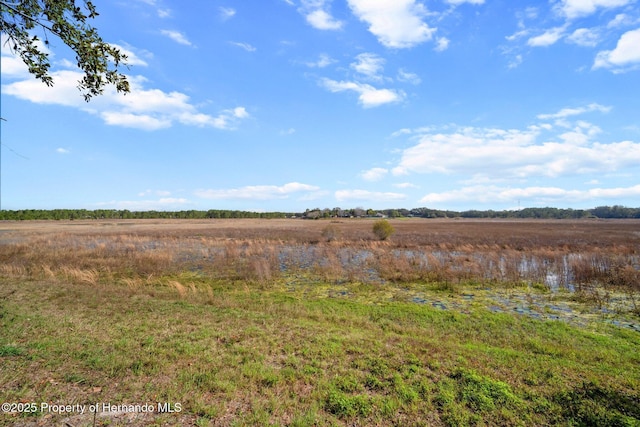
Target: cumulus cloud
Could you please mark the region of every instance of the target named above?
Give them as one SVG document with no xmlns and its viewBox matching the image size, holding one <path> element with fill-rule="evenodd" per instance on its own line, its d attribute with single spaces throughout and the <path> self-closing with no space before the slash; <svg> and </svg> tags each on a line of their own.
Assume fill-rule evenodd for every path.
<svg viewBox="0 0 640 427">
<path fill-rule="evenodd" d="M 444 130 L 440 132 L 428 131 L 420 136 L 416 144 L 404 150 L 398 163 L 391 171 L 396 175 L 405 175 L 410 173 L 459 175 L 471 175 L 489 180 L 508 179 L 525 179 L 531 177 L 548 177 L 571 176 L 589 173 L 607 173 L 640 164 L 640 143 L 629 141 L 603 143 L 595 140 L 600 133 L 599 127 L 582 120 L 572 123 L 567 122 L 564 118 L 584 112 L 605 109 L 597 104 L 578 109 L 565 109 L 556 114 L 540 116 L 565 120 L 554 125 L 545 124 L 531 126 L 525 129 L 501 129 L 464 127 Z"/>
<path fill-rule="evenodd" d="M 381 202 L 393 202 L 405 200 L 407 197 L 405 194 L 389 192 L 375 192 L 364 190 L 356 189 L 354 190 L 339 190 L 335 192 L 335 197 L 338 202 L 354 202 L 358 201 Z"/>
<path fill-rule="evenodd" d="M 384 46 L 392 48 L 409 48 L 427 41 L 431 40 L 436 29 L 423 22 L 423 18 L 427 13 L 425 7 L 414 0 L 380 0 L 376 1 L 364 0 L 347 0 L 353 13 L 362 21 L 366 22 L 369 26 L 369 30 Z"/>
<path fill-rule="evenodd" d="M 324 0 L 302 0 L 302 4 L 299 10 L 305 17 L 308 24 L 317 29 L 322 30 L 340 30 L 345 23 L 334 18 L 329 11 L 330 1 Z"/>
<path fill-rule="evenodd" d="M 635 0 L 560 0 L 555 5 L 555 11 L 569 19 L 573 19 L 590 15 L 596 12 L 596 10 L 600 8 L 607 9 L 615 8 L 624 6 L 634 1 Z"/>
<path fill-rule="evenodd" d="M 28 68 L 20 58 L 16 56 L 3 54 L 0 58 L 0 68 L 2 71 L 2 76 L 12 78 L 27 78 L 30 74 Z"/>
<path fill-rule="evenodd" d="M 365 108 L 377 107 L 389 103 L 396 103 L 402 101 L 406 95 L 403 92 L 389 89 L 378 89 L 370 85 L 357 82 L 345 81 L 337 81 L 325 78 L 321 80 L 321 85 L 331 92 L 335 92 L 352 91 L 358 93 L 359 103 Z"/>
<path fill-rule="evenodd" d="M 225 110 L 214 116 L 200 112 L 190 101 L 189 95 L 178 92 L 165 92 L 159 89 L 150 89 L 145 87 L 147 80 L 139 76 L 129 76 L 131 92 L 125 95 L 119 94 L 111 87 L 106 88 L 104 94 L 88 103 L 84 102 L 77 89 L 77 83 L 84 76 L 80 71 L 60 70 L 51 73 L 55 84 L 51 87 L 44 86 L 39 80 L 28 77 L 2 86 L 3 94 L 11 95 L 24 100 L 39 104 L 59 105 L 76 108 L 100 117 L 106 124 L 152 131 L 167 128 L 177 123 L 189 126 L 210 127 L 229 130 L 234 129 L 240 121 L 250 116 L 244 107 Z"/>
<path fill-rule="evenodd" d="M 161 34 L 166 36 L 177 43 L 188 46 L 192 46 L 192 44 L 184 34 L 178 31 L 172 30 L 161 30 Z"/>
<path fill-rule="evenodd" d="M 343 22 L 339 21 L 334 18 L 327 12 L 323 10 L 316 10 L 307 14 L 306 17 L 307 22 L 312 26 L 317 29 L 324 30 L 338 30 L 342 28 Z"/>
<path fill-rule="evenodd" d="M 247 186 L 239 188 L 229 189 L 211 189 L 197 190 L 194 194 L 198 197 L 206 199 L 226 200 L 237 199 L 262 200 L 285 199 L 296 193 L 308 193 L 318 191 L 319 187 L 296 182 L 292 182 L 281 186 L 267 185 Z"/>
<path fill-rule="evenodd" d="M 511 203 L 523 199 L 529 200 L 535 204 L 552 204 L 552 205 L 581 202 L 596 199 L 610 199 L 614 200 L 622 198 L 640 196 L 640 185 L 628 187 L 602 188 L 594 188 L 583 190 L 573 190 L 556 187 L 534 186 L 519 188 L 477 185 L 449 191 L 429 193 L 420 199 L 421 203 L 429 204 L 454 203 L 485 203 L 489 204 L 504 203 Z"/>
<path fill-rule="evenodd" d="M 624 71 L 632 67 L 636 67 L 640 65 L 640 28 L 635 30 L 629 31 L 623 34 L 618 41 L 615 49 L 611 50 L 602 51 L 597 54 L 593 67 L 594 69 L 601 68 L 611 69 L 615 72 Z"/>
</svg>

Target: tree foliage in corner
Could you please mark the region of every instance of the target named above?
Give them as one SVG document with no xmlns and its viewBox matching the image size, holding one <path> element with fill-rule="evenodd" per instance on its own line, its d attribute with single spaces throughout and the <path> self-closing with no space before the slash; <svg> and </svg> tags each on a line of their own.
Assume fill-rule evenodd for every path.
<svg viewBox="0 0 640 427">
<path fill-rule="evenodd" d="M 114 85 L 117 91 L 124 93 L 129 92 L 129 83 L 126 77 L 119 69 L 126 64 L 127 57 L 120 50 L 103 41 L 95 28 L 86 22 L 99 14 L 91 1 L 82 0 L 82 6 L 77 6 L 75 0 L 0 0 L 1 15 L 0 32 L 7 35 L 7 42 L 9 46 L 24 62 L 28 66 L 29 72 L 48 86 L 53 86 L 53 79 L 50 74 L 50 65 L 47 49 L 41 46 L 49 46 L 49 34 L 53 34 L 75 52 L 77 64 L 84 74 L 83 78 L 79 81 L 78 87 L 87 102 L 94 96 L 102 94 L 106 85 Z"/>
</svg>

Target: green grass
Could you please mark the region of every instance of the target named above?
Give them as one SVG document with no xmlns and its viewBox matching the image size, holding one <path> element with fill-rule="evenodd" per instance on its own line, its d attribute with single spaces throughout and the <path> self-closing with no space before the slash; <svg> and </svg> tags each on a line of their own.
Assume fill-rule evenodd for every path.
<svg viewBox="0 0 640 427">
<path fill-rule="evenodd" d="M 470 305 L 464 314 L 399 300 L 384 302 L 375 295 L 385 291 L 369 285 L 350 285 L 351 299 L 287 291 L 276 287 L 193 278 L 194 287 L 182 294 L 168 284 L 172 278 L 158 278 L 154 284 L 134 288 L 116 284 L 90 284 L 0 279 L 0 402 L 21 402 L 142 404 L 148 402 L 179 402 L 183 410 L 178 414 L 154 414 L 157 424 L 330 426 L 335 425 L 612 425 L 640 425 L 640 333 L 598 322 L 582 329 L 563 322 L 543 321 L 508 313 L 493 313 L 479 305 Z M 20 415 L 0 414 L 0 425 L 11 425 L 23 419 Z M 98 425 L 117 425 L 118 420 L 98 418 Z M 83 425 L 91 425 L 92 418 L 86 418 Z"/>
</svg>

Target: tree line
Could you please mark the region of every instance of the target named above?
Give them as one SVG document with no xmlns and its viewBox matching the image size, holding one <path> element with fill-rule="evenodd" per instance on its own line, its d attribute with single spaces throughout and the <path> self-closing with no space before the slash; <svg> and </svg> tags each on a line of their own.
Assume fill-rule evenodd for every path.
<svg viewBox="0 0 640 427">
<path fill-rule="evenodd" d="M 144 211 L 116 210 L 100 209 L 96 210 L 78 209 L 55 209 L 51 210 L 35 209 L 26 209 L 24 210 L 4 210 L 0 211 L 0 220 L 79 220 L 124 219 L 197 219 L 230 218 L 284 218 L 288 214 L 280 212 L 253 212 L 233 210 L 209 210 L 205 211 L 197 210 L 171 211 L 158 211 L 154 210 Z"/>
<path fill-rule="evenodd" d="M 625 219 L 640 218 L 640 208 L 632 208 L 616 205 L 612 206 L 602 206 L 590 209 L 565 209 L 549 207 L 539 208 L 526 208 L 518 210 L 475 210 L 459 211 L 431 209 L 426 207 L 410 209 L 403 208 L 378 210 L 361 208 L 343 209 L 339 208 L 327 209 L 308 209 L 304 212 L 257 212 L 234 210 L 205 210 L 159 211 L 154 210 L 144 211 L 137 211 L 109 209 L 88 210 L 84 209 L 56 209 L 48 210 L 40 209 L 6 210 L 0 211 L 0 220 L 89 220 L 112 219 L 214 219 L 237 218 L 299 218 L 308 219 L 362 217 L 372 217 L 405 218 L 409 217 L 432 218 L 482 218 L 527 219 L 573 219 L 592 218 Z"/>
</svg>

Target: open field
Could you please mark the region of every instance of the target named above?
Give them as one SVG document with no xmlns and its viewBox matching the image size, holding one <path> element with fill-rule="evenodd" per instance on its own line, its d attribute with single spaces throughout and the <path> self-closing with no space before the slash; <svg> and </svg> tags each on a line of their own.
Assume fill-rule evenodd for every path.
<svg viewBox="0 0 640 427">
<path fill-rule="evenodd" d="M 568 221 L 392 220 L 396 233 L 386 241 L 376 240 L 370 219 L 282 220 L 174 220 L 30 222 L 0 222 L 0 401 L 15 404 L 0 416 L 0 425 L 293 425 L 640 425 L 640 220 L 592 220 Z M 76 405 L 59 414 L 46 405 Z M 97 414 L 88 412 L 97 403 Z"/>
</svg>

